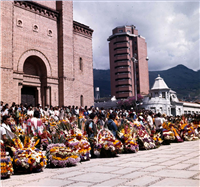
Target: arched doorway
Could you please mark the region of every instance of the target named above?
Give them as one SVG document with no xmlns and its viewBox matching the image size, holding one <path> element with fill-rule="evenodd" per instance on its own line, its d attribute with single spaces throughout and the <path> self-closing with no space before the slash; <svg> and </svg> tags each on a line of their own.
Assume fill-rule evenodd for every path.
<svg viewBox="0 0 200 187">
<path fill-rule="evenodd" d="M 42 59 L 37 56 L 30 56 L 25 60 L 23 68 L 23 86 L 21 90 L 21 101 L 24 105 L 26 102 L 29 106 L 31 104 L 34 106 L 36 106 L 39 102 L 43 107 L 46 103 L 46 98 L 47 78 L 47 72 L 46 67 Z"/>
</svg>

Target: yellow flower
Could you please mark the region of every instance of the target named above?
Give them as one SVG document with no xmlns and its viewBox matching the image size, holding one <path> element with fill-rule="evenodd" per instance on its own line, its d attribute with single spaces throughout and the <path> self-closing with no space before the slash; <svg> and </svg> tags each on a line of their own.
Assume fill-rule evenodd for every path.
<svg viewBox="0 0 200 187">
<path fill-rule="evenodd" d="M 40 164 L 42 168 L 44 165 L 44 163 L 42 162 Z"/>
</svg>

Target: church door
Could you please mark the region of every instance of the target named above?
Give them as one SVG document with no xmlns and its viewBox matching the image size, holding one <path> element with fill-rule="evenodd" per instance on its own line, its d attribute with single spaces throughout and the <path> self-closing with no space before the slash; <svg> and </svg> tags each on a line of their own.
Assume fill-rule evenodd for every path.
<svg viewBox="0 0 200 187">
<path fill-rule="evenodd" d="M 23 86 L 22 90 L 21 91 L 21 103 L 23 104 L 27 103 L 28 107 L 29 105 L 36 106 L 37 98 L 37 91 L 36 87 Z"/>
</svg>

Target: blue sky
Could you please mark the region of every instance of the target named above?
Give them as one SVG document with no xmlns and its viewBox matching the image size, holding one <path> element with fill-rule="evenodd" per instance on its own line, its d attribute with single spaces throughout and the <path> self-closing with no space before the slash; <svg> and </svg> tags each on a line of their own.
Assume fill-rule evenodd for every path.
<svg viewBox="0 0 200 187">
<path fill-rule="evenodd" d="M 97 69 L 109 69 L 109 51 L 107 38 L 112 34 L 112 29 L 118 26 L 127 25 L 135 25 L 138 30 L 138 33 L 146 38 L 147 46 L 149 70 L 151 71 L 168 69 L 181 63 L 191 69 L 196 70 L 200 69 L 199 59 L 200 57 L 200 42 L 199 37 L 200 19 L 199 21 L 200 13 L 199 1 L 188 2 L 176 1 L 177 2 L 161 1 L 116 1 L 112 0 L 108 1 L 91 1 L 75 0 L 73 4 L 74 13 L 73 11 L 74 20 L 89 26 L 94 30 L 93 37 L 93 67 Z"/>
</svg>

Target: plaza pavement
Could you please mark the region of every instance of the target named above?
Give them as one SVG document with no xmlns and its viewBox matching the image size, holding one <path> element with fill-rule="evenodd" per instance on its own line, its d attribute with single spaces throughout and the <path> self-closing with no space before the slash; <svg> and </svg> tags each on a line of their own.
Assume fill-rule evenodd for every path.
<svg viewBox="0 0 200 187">
<path fill-rule="evenodd" d="M 191 141 L 180 143 L 173 143 L 170 145 L 165 145 L 153 150 L 141 151 L 131 154 L 121 154 L 114 158 L 102 158 L 92 159 L 89 161 L 83 162 L 74 167 L 53 169 L 45 168 L 43 172 L 30 174 L 18 175 L 13 175 L 10 179 L 2 180 L 1 182 L 3 187 L 9 187 L 13 186 L 20 187 L 27 187 L 54 186 L 58 187 L 71 186 L 140 186 L 191 186 L 200 187 L 200 140 L 195 141 Z"/>
</svg>

